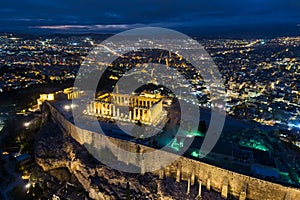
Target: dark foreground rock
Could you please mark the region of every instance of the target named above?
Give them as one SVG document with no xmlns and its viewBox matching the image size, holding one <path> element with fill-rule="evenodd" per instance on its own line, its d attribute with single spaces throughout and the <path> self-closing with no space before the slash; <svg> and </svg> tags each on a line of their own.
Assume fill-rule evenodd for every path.
<svg viewBox="0 0 300 200">
<path fill-rule="evenodd" d="M 35 148 L 35 152 L 36 162 L 41 166 L 44 171 L 50 171 L 55 169 L 66 168 L 77 178 L 79 182 L 89 195 L 90 198 L 100 200 L 126 199 L 126 193 L 130 195 L 130 199 L 136 199 L 140 200 L 145 199 L 179 199 L 177 200 L 196 199 L 198 188 L 197 184 L 191 187 L 191 192 L 188 196 L 186 193 L 187 182 L 176 183 L 173 178 L 167 178 L 161 181 L 156 174 L 148 173 L 143 175 L 139 174 L 133 174 L 121 172 L 110 168 L 102 164 L 90 155 L 86 149 L 75 141 L 70 137 L 64 134 L 59 130 L 57 125 L 51 121 L 45 123 L 40 132 L 39 138 L 36 143 Z M 201 199 L 221 199 L 220 194 L 212 191 L 209 192 L 202 188 L 203 194 Z M 127 184 L 129 183 L 129 189 L 128 191 Z"/>
</svg>

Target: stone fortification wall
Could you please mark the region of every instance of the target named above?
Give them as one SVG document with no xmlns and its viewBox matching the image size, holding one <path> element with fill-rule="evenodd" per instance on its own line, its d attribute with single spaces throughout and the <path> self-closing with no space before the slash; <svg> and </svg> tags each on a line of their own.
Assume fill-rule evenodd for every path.
<svg viewBox="0 0 300 200">
<path fill-rule="evenodd" d="M 166 166 L 161 169 L 154 172 L 162 178 L 169 176 L 174 177 L 178 181 L 186 181 L 191 185 L 195 184 L 196 180 L 200 185 L 204 185 L 208 189 L 212 189 L 221 193 L 223 197 L 227 197 L 230 194 L 240 199 L 256 199 L 263 200 L 261 199 L 278 200 L 296 200 L 300 199 L 300 189 L 288 187 L 282 185 L 262 180 L 237 173 L 198 161 L 184 157 L 180 157 L 170 165 Z M 56 109 L 51 104 L 47 104 L 48 112 L 53 120 L 59 125 L 62 131 L 72 136 L 79 144 L 88 143 L 92 143 L 96 147 L 102 149 L 106 149 L 106 140 L 107 138 L 118 147 L 128 151 L 140 153 L 141 156 L 145 152 L 155 151 L 155 149 L 128 141 L 101 135 L 91 131 L 79 128 L 70 122 Z M 142 163 L 142 156 L 128 159 L 119 152 L 117 147 L 113 153 L 119 161 L 129 164 L 135 163 L 137 158 Z M 161 158 L 153 158 L 153 163 L 160 162 Z M 140 170 L 143 174 L 147 167 L 152 167 L 147 164 L 147 166 L 143 165 L 145 168 Z M 164 156 L 172 156 L 171 153 L 166 152 Z"/>
</svg>

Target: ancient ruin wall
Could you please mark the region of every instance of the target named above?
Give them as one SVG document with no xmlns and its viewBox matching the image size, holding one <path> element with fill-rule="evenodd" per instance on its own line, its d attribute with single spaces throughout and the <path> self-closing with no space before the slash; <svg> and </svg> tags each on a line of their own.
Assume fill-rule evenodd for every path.
<svg viewBox="0 0 300 200">
<path fill-rule="evenodd" d="M 263 200 L 261 199 L 278 200 L 296 200 L 300 199 L 300 189 L 289 187 L 244 175 L 191 159 L 185 157 L 181 157 L 170 165 L 166 166 L 162 169 L 154 172 L 162 178 L 168 176 L 172 176 L 178 181 L 188 181 L 192 185 L 199 181 L 208 189 L 212 189 L 222 193 L 225 198 L 229 193 L 240 199 L 256 199 Z M 108 136 L 98 134 L 94 132 L 76 127 L 75 125 L 70 122 L 57 110 L 50 103 L 46 104 L 49 109 L 51 117 L 60 127 L 63 132 L 72 136 L 80 144 L 97 141 L 94 145 L 98 148 L 106 148 L 105 139 L 101 137 L 108 138 Z M 155 151 L 155 149 L 131 142 L 109 137 L 109 140 L 118 146 L 128 151 L 140 153 L 144 152 Z M 119 154 L 116 147 L 116 151 L 112 153 L 117 157 L 119 161 L 126 162 L 127 164 L 135 162 L 131 159 L 141 159 L 139 158 L 127 158 Z M 160 158 L 154 158 L 153 162 L 159 162 Z M 172 157 L 171 153 L 166 152 L 164 156 L 168 155 Z M 146 169 L 141 169 L 142 173 Z"/>
</svg>

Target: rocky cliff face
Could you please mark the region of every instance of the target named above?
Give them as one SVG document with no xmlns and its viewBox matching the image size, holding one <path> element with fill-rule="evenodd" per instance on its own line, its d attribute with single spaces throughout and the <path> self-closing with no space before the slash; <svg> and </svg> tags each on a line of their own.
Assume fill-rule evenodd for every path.
<svg viewBox="0 0 300 200">
<path fill-rule="evenodd" d="M 59 168 L 67 168 L 78 180 L 89 194 L 90 198 L 95 199 L 107 200 L 118 199 L 126 199 L 126 190 L 127 182 L 129 182 L 130 186 L 131 199 L 158 199 L 163 198 L 163 192 L 157 190 L 161 188 L 157 186 L 160 181 L 155 175 L 151 174 L 139 175 L 135 174 L 123 173 L 109 168 L 103 165 L 92 157 L 86 150 L 86 149 L 77 143 L 71 138 L 60 131 L 54 123 L 47 121 L 44 125 L 40 132 L 40 136 L 36 144 L 35 151 L 36 162 L 46 171 Z"/>
</svg>

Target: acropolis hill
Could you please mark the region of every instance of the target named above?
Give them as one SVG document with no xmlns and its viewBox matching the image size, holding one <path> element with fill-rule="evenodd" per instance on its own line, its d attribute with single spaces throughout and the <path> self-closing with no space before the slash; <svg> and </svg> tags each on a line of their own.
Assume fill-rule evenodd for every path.
<svg viewBox="0 0 300 200">
<path fill-rule="evenodd" d="M 186 188 L 185 192 L 188 194 L 196 188 L 198 197 L 202 195 L 201 186 L 205 186 L 207 190 L 214 190 L 220 193 L 223 198 L 234 197 L 240 199 L 260 199 L 285 200 L 289 199 L 296 200 L 300 198 L 300 190 L 296 188 L 288 187 L 278 184 L 248 176 L 224 169 L 182 156 L 171 164 L 159 170 L 152 172 L 163 180 L 168 180 L 172 177 L 177 182 L 186 184 Z M 104 135 L 89 130 L 76 127 L 66 114 L 60 108 L 60 102 L 49 103 L 45 102 L 42 107 L 44 124 L 52 120 L 64 135 L 78 145 L 82 145 L 86 141 L 97 141 L 95 147 L 104 149 L 106 145 L 102 137 L 109 137 L 110 141 L 126 150 L 137 153 L 153 151 L 154 148 L 122 139 Z M 68 145 L 63 148 L 67 153 L 68 159 L 59 159 L 47 158 L 47 152 L 45 148 L 47 145 L 47 141 L 43 141 L 43 145 L 37 145 L 36 161 L 42 166 L 44 170 L 48 170 L 61 167 L 67 167 L 77 178 L 89 194 L 92 199 L 114 199 L 109 194 L 101 192 L 101 187 L 105 187 L 104 183 L 88 181 L 87 177 L 93 177 L 104 176 L 111 173 L 110 171 L 103 172 L 100 168 L 90 168 L 88 163 L 77 155 Z M 134 162 L 130 159 L 125 158 L 121 156 L 116 152 L 111 152 L 111 156 L 115 156 L 118 161 L 126 165 L 132 165 Z M 171 197 L 161 195 L 153 195 L 150 199 L 171 199 Z M 105 185 L 118 184 L 112 175 L 110 181 Z M 151 192 L 145 190 L 135 189 L 142 195 Z M 146 169 L 140 169 L 143 175 Z M 166 154 L 172 155 L 172 153 L 166 152 Z M 159 162 L 154 160 L 153 162 Z M 158 194 L 161 192 L 157 191 Z"/>
</svg>

